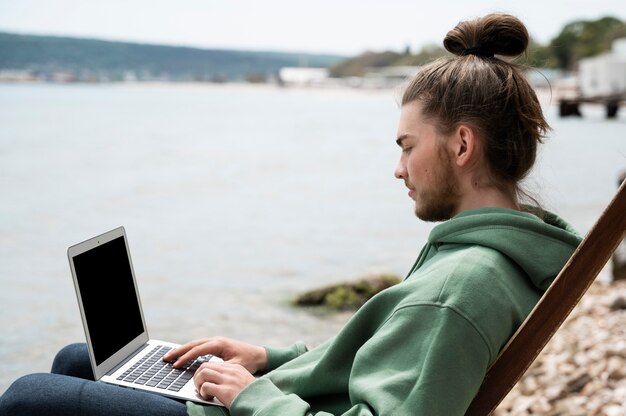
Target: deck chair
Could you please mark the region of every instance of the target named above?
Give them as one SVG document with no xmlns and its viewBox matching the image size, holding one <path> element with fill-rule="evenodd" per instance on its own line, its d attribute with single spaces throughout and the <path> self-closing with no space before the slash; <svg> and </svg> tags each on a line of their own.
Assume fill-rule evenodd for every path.
<svg viewBox="0 0 626 416">
<path fill-rule="evenodd" d="M 495 361 L 488 370 L 480 388 L 466 412 L 465 416 L 485 416 L 491 414 L 519 380 L 562 324 L 608 261 L 619 244 L 626 234 L 626 181 L 623 181 L 614 197 L 563 268 L 529 315 L 501 351 Z"/>
</svg>

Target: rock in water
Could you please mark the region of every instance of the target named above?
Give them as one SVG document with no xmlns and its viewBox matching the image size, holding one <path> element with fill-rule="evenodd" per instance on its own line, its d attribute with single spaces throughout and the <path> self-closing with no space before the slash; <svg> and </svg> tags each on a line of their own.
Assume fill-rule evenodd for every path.
<svg viewBox="0 0 626 416">
<path fill-rule="evenodd" d="M 298 306 L 325 306 L 331 309 L 338 310 L 355 310 L 362 306 L 366 301 L 379 292 L 400 282 L 401 278 L 397 276 L 389 274 L 369 276 L 355 281 L 337 284 L 306 292 L 296 297 L 292 303 Z"/>
</svg>

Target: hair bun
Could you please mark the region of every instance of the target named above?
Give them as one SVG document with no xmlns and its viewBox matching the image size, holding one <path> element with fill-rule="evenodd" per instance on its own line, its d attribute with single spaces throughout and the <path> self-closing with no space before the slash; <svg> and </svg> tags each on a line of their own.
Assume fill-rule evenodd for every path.
<svg viewBox="0 0 626 416">
<path fill-rule="evenodd" d="M 458 23 L 456 27 L 447 33 L 443 43 L 446 50 L 456 55 L 461 56 L 470 54 L 485 57 L 489 57 L 494 55 L 511 56 L 521 55 L 527 48 L 529 41 L 529 34 L 523 23 L 514 16 L 506 14 L 490 14 L 483 17 Z"/>
</svg>

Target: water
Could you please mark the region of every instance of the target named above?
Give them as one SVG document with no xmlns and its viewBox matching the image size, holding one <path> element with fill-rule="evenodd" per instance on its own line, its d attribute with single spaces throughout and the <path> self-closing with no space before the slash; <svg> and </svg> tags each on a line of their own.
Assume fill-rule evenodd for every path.
<svg viewBox="0 0 626 416">
<path fill-rule="evenodd" d="M 67 343 L 84 339 L 65 250 L 68 246 L 120 225 L 126 227 L 150 335 L 178 342 L 220 334 L 260 344 L 286 345 L 298 339 L 314 346 L 336 332 L 349 316 L 291 309 L 288 302 L 299 291 L 379 272 L 405 274 L 433 225 L 416 221 L 403 184 L 392 176 L 400 152 L 394 142 L 399 112 L 394 91 L 286 90 L 266 86 L 118 85 L 0 85 L 0 281 L 4 290 L 0 291 L 0 393 L 20 374 L 48 370 L 55 351 Z M 545 107 L 554 132 L 543 149 L 528 186 L 538 192 L 546 207 L 557 211 L 586 233 L 615 192 L 618 173 L 626 167 L 626 112 L 623 108 L 617 120 L 605 121 L 602 107 L 582 107 L 583 119 L 558 119 L 554 105 Z"/>
</svg>

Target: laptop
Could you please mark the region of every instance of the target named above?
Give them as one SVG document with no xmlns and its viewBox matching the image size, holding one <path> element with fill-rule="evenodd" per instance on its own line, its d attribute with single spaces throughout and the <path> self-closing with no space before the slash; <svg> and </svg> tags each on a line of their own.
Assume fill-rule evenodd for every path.
<svg viewBox="0 0 626 416">
<path fill-rule="evenodd" d="M 95 380 L 134 389 L 148 391 L 181 400 L 188 400 L 205 404 L 222 405 L 218 400 L 206 401 L 199 396 L 193 382 L 193 374 L 203 361 L 223 361 L 215 356 L 204 356 L 186 364 L 185 369 L 174 369 L 171 364 L 163 361 L 161 356 L 179 344 L 149 338 L 142 309 L 125 228 L 119 227 L 69 247 L 67 251 Z"/>
</svg>

